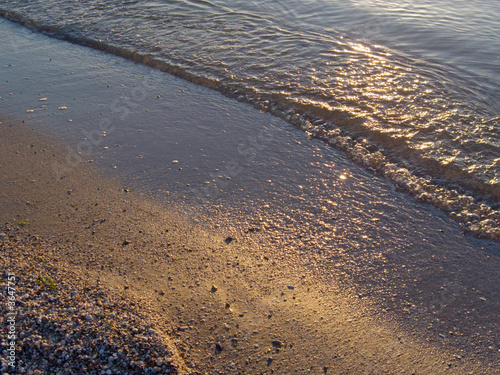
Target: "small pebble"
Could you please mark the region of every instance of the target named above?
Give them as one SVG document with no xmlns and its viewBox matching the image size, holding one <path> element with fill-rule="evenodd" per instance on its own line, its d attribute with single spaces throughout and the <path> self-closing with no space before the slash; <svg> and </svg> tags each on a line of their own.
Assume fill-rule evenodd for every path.
<svg viewBox="0 0 500 375">
<path fill-rule="evenodd" d="M 273 342 L 271 343 L 273 347 L 277 348 L 281 348 L 283 344 L 282 343 L 282 342 L 278 340 L 273 340 L 275 341 L 271 341 Z"/>
<path fill-rule="evenodd" d="M 218 355 L 221 351 L 222 353 L 223 348 L 220 343 L 217 343 L 215 347 L 215 351 Z"/>
<path fill-rule="evenodd" d="M 8 236 L 1 232 L 3 251 L 0 261 L 0 268 L 15 275 L 17 303 L 24 311 L 16 317 L 16 329 L 19 333 L 16 339 L 16 360 L 19 366 L 15 372 L 35 375 L 50 374 L 114 374 L 153 373 L 180 373 L 176 363 L 182 364 L 176 359 L 172 360 L 172 355 L 176 350 L 162 332 L 153 328 L 163 326 L 164 320 L 151 309 L 145 300 L 134 299 L 113 290 L 106 289 L 97 281 L 85 275 L 58 268 L 47 249 L 51 246 L 38 236 L 27 236 L 14 232 Z M 0 374 L 10 373 L 10 369 L 5 361 L 0 361 Z M 154 362 L 144 354 L 155 352 Z M 38 273 L 45 276 L 42 283 L 39 278 Z M 32 272 L 35 264 L 37 272 Z M 146 371 L 146 362 L 150 370 Z M 58 344 L 59 350 L 53 345 Z"/>
</svg>

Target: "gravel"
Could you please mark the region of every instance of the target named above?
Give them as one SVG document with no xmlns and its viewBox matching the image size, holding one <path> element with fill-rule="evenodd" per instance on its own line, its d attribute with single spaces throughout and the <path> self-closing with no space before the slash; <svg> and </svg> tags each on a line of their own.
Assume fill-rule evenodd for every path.
<svg viewBox="0 0 500 375">
<path fill-rule="evenodd" d="M 3 323 L 2 331 L 7 333 L 10 327 L 7 317 L 14 317 L 15 322 L 11 337 L 7 334 L 1 334 L 1 349 L 0 374 L 185 374 L 189 373 L 167 333 L 165 324 L 148 306 L 147 301 L 124 295 L 117 291 L 104 288 L 97 280 L 92 280 L 89 275 L 67 268 L 58 262 L 49 245 L 36 236 L 24 235 L 15 230 L 10 231 L 7 227 L 7 234 L 0 238 L 1 300 Z M 9 349 L 14 335 L 15 358 L 14 367 L 9 366 Z M 9 297 L 16 302 L 9 306 Z"/>
</svg>

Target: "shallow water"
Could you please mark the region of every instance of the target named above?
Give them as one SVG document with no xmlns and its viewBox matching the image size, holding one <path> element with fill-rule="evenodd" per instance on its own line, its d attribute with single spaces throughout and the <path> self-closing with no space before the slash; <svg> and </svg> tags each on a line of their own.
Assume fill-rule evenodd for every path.
<svg viewBox="0 0 500 375">
<path fill-rule="evenodd" d="M 496 1 L 461 2 L 420 0 L 415 2 L 367 1 L 249 1 L 104 1 L 67 2 L 7 0 L 1 6 L 1 14 L 57 36 L 134 59 L 220 91 L 284 118 L 309 134 L 345 151 L 360 164 L 377 171 L 416 197 L 450 212 L 472 232 L 494 238 L 499 237 L 500 162 L 499 93 L 500 7 Z M 480 200 L 473 203 L 467 196 L 473 194 Z M 491 198 L 485 202 L 478 194 Z"/>
<path fill-rule="evenodd" d="M 384 178 L 352 162 L 341 152 L 291 126 L 283 120 L 205 88 L 121 58 L 39 35 L 6 21 L 0 20 L 0 30 L 5 37 L 0 43 L 4 53 L 0 59 L 0 102 L 2 114 L 25 120 L 27 124 L 57 135 L 69 143 L 65 164 L 53 166 L 64 177 L 80 160 L 96 166 L 106 174 L 121 178 L 125 187 L 164 197 L 184 210 L 193 207 L 189 214 L 209 225 L 238 231 L 234 237 L 253 244 L 265 255 L 272 254 L 293 259 L 317 273 L 357 288 L 361 294 L 380 299 L 381 304 L 408 317 L 414 327 L 432 323 L 435 334 L 459 330 L 461 334 L 448 337 L 461 347 L 475 345 L 479 354 L 497 360 L 499 355 L 487 348 L 497 343 L 500 243 L 464 237 L 458 225 L 432 206 L 420 204 Z"/>
</svg>

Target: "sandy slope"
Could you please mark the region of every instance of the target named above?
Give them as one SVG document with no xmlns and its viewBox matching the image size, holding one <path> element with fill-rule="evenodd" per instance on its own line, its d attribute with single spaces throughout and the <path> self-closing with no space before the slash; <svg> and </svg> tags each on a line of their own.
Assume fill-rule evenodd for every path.
<svg viewBox="0 0 500 375">
<path fill-rule="evenodd" d="M 0 184 L 0 221 L 11 228 L 20 227 L 18 236 L 37 235 L 56 250 L 47 255 L 60 267 L 99 281 L 103 287 L 119 291 L 133 300 L 139 296 L 147 300 L 165 323 L 163 329 L 169 332 L 192 370 L 210 374 L 384 374 L 495 374 L 494 362 L 481 362 L 470 353 L 428 343 L 423 333 L 406 329 L 389 319 L 367 298 L 361 298 L 330 283 L 325 283 L 300 265 L 300 260 L 273 255 L 265 256 L 261 248 L 230 230 L 209 231 L 155 202 L 121 187 L 119 182 L 106 179 L 83 163 L 68 163 L 68 151 L 65 146 L 42 136 L 15 121 L 3 122 L 0 126 L 1 179 Z"/>
</svg>

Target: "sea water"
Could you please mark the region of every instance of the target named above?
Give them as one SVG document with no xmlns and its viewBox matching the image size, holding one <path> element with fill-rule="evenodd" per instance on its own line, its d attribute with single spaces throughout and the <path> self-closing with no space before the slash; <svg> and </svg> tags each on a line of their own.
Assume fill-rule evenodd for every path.
<svg viewBox="0 0 500 375">
<path fill-rule="evenodd" d="M 441 0 L 393 1 L 334 0 L 278 1 L 185 0 L 121 1 L 114 0 L 71 2 L 37 0 L 33 1 L 5 0 L 0 5 L 0 14 L 55 36 L 127 57 L 216 90 L 285 119 L 308 134 L 347 152 L 352 159 L 390 180 L 415 197 L 443 209 L 474 233 L 492 238 L 500 238 L 500 127 L 499 123 L 500 103 L 500 4 L 494 0 L 481 0 L 473 2 Z"/>
</svg>

